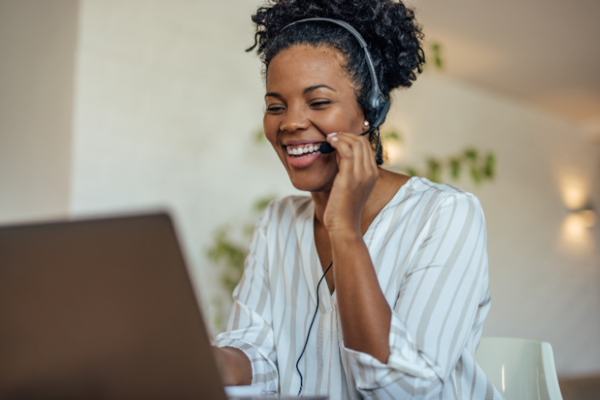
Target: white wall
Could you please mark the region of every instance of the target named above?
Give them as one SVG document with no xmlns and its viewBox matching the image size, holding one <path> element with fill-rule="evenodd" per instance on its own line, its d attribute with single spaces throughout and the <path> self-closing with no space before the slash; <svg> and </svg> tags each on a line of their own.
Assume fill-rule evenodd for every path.
<svg viewBox="0 0 600 400">
<path fill-rule="evenodd" d="M 67 215 L 69 211 L 73 90 L 76 42 L 77 34 L 78 2 L 74 0 L 36 1 L 2 0 L 0 4 L 0 223 L 11 223 L 42 218 L 54 218 Z"/>
<path fill-rule="evenodd" d="M 256 56 L 242 51 L 253 42 L 249 17 L 259 1 L 81 1 L 79 47 L 77 57 L 72 208 L 74 214 L 100 213 L 166 206 L 173 210 L 182 233 L 204 300 L 220 293 L 216 271 L 203 256 L 215 227 L 224 222 L 247 218 L 252 201 L 266 194 L 286 194 L 294 192 L 272 149 L 253 143 L 251 134 L 261 126 L 264 90 L 260 74 L 260 63 Z M 486 335 L 508 335 L 547 340 L 554 346 L 558 371 L 562 376 L 600 371 L 600 264 L 597 227 L 578 243 L 564 242 L 560 236 L 567 213 L 560 193 L 567 181 L 580 180 L 584 190 L 597 191 L 599 151 L 583 139 L 574 125 L 510 99 L 498 97 L 436 75 L 426 75 L 409 91 L 399 92 L 389 123 L 403 130 L 406 140 L 404 164 L 414 163 L 426 154 L 443 155 L 457 152 L 470 145 L 495 152 L 499 161 L 497 180 L 477 188 L 466 179 L 459 184 L 482 200 L 488 224 L 492 309 L 484 330 Z"/>
</svg>

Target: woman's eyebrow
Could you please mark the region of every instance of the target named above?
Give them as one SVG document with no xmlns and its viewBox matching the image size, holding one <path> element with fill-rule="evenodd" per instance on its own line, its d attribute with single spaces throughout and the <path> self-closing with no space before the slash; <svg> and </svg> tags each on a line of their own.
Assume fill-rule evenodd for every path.
<svg viewBox="0 0 600 400">
<path fill-rule="evenodd" d="M 318 85 L 312 86 L 306 88 L 303 90 L 303 94 L 306 94 L 314 90 L 321 88 L 326 88 L 336 92 L 335 89 L 323 84 Z"/>
<path fill-rule="evenodd" d="M 322 84 L 318 85 L 316 85 L 308 87 L 303 90 L 303 95 L 320 88 L 326 88 L 336 92 L 336 90 L 326 85 Z M 279 93 L 275 92 L 267 92 L 264 97 L 273 97 L 280 98 L 284 97 Z"/>
</svg>

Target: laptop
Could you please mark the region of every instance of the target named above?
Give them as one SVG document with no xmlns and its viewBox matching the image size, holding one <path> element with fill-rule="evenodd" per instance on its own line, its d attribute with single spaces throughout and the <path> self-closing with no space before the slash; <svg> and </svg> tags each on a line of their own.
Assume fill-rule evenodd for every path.
<svg viewBox="0 0 600 400">
<path fill-rule="evenodd" d="M 227 399 L 213 356 L 209 339 L 172 222 L 167 214 L 148 215 L 5 227 L 0 228 L 0 399 Z"/>
</svg>

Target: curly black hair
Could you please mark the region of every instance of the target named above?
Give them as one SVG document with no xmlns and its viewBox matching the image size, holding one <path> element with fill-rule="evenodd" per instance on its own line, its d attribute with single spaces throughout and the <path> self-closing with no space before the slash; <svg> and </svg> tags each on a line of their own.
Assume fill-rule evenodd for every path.
<svg viewBox="0 0 600 400">
<path fill-rule="evenodd" d="M 372 85 L 363 50 L 357 40 L 345 29 L 329 22 L 313 21 L 293 25 L 286 29 L 282 29 L 293 22 L 306 18 L 321 17 L 341 20 L 348 23 L 358 31 L 367 43 L 378 78 L 379 86 L 386 99 L 390 99 L 390 91 L 398 87 L 410 87 L 416 78 L 416 72 L 420 73 L 426 58 L 421 44 L 423 37 L 422 29 L 415 20 L 414 11 L 398 0 L 268 0 L 267 5 L 260 7 L 252 18 L 256 26 L 255 44 L 245 51 L 250 51 L 258 46 L 257 51 L 265 66 L 264 73 L 266 74 L 271 60 L 280 52 L 295 45 L 327 46 L 336 49 L 345 57 L 346 63 L 343 67 L 354 84 L 357 101 L 368 121 L 373 118 L 373 110 L 368 106 L 367 99 Z M 374 131 L 369 139 L 374 146 L 378 140 Z M 378 165 L 383 163 L 381 154 L 376 155 Z"/>
</svg>

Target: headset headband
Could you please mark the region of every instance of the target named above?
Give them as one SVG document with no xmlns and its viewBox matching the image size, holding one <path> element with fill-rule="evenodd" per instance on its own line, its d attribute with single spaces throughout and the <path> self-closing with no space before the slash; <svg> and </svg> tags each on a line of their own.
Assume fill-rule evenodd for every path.
<svg viewBox="0 0 600 400">
<path fill-rule="evenodd" d="M 379 87 L 377 77 L 370 53 L 369 53 L 366 42 L 359 32 L 349 24 L 343 21 L 334 19 L 317 17 L 313 18 L 308 18 L 296 21 L 289 24 L 282 28 L 282 31 L 293 25 L 303 22 L 316 21 L 325 21 L 339 25 L 349 31 L 358 41 L 361 47 L 365 51 L 366 60 L 372 83 L 372 89 L 368 101 L 370 106 L 377 110 L 381 104 L 381 103 L 386 101 L 384 96 Z"/>
</svg>

